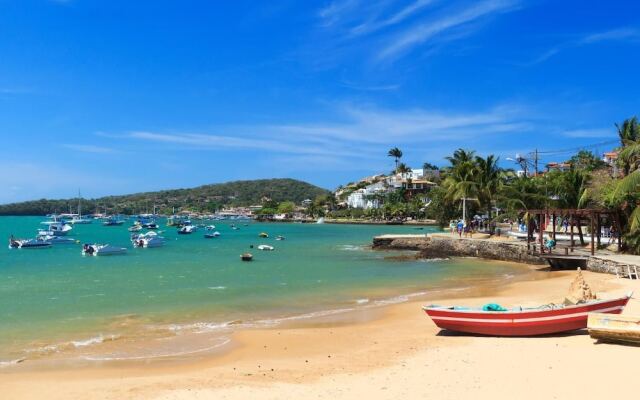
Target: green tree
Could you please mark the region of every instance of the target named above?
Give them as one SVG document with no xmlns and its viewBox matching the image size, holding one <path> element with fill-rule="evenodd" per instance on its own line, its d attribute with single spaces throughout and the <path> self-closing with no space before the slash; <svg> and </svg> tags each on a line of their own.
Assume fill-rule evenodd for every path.
<svg viewBox="0 0 640 400">
<path fill-rule="evenodd" d="M 282 202 L 278 205 L 277 210 L 279 214 L 289 214 L 293 213 L 295 209 L 295 205 L 293 202 L 289 201 L 285 201 L 283 202 Z"/>
<path fill-rule="evenodd" d="M 605 162 L 590 151 L 582 150 L 576 154 L 569 159 L 568 162 L 570 164 L 576 169 L 581 170 L 592 171 L 606 166 Z"/>
<path fill-rule="evenodd" d="M 395 147 L 389 150 L 387 155 L 394 158 L 395 160 L 396 169 L 395 170 L 397 174 L 399 160 L 402 158 L 403 154 L 401 150 L 397 147 Z"/>
</svg>

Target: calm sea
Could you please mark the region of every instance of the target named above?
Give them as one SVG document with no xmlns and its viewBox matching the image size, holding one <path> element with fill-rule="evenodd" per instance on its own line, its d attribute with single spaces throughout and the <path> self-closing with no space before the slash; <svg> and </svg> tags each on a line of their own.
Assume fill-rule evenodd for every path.
<svg viewBox="0 0 640 400">
<path fill-rule="evenodd" d="M 315 316 L 337 314 L 359 307 L 372 307 L 405 300 L 411 296 L 450 288 L 463 287 L 490 280 L 507 279 L 528 272 L 526 268 L 515 265 L 464 260 L 426 261 L 400 257 L 395 253 L 372 251 L 369 247 L 373 236 L 385 233 L 424 233 L 436 229 L 399 226 L 300 224 L 213 221 L 222 236 L 205 240 L 202 229 L 190 235 L 180 235 L 160 219 L 162 235 L 168 240 L 163 248 L 133 249 L 129 240 L 128 224 L 108 228 L 97 221 L 89 225 L 76 225 L 70 234 L 79 243 L 58 245 L 48 249 L 0 249 L 0 367 L 24 360 L 67 358 L 94 360 L 161 358 L 209 351 L 227 342 L 229 332 L 241 327 L 272 326 L 287 321 Z M 44 219 L 37 217 L 0 217 L 0 236 L 8 242 L 8 236 L 33 237 Z M 127 255 L 104 257 L 81 256 L 81 244 L 96 242 L 129 248 Z M 261 244 L 272 244 L 276 251 L 266 252 L 248 248 Z M 254 254 L 254 262 L 240 262 L 239 254 L 248 251 Z M 258 238 L 260 231 L 270 234 L 267 239 Z M 275 241 L 277 235 L 284 235 L 287 240 Z M 239 229 L 233 230 L 230 223 L 235 223 Z"/>
</svg>

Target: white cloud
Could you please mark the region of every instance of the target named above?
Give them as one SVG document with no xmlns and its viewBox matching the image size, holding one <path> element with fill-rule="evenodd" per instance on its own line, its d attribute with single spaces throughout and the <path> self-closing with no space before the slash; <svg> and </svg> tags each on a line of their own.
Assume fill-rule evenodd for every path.
<svg viewBox="0 0 640 400">
<path fill-rule="evenodd" d="M 384 28 L 395 25 L 414 15 L 415 14 L 436 1 L 437 0 L 417 0 L 403 8 L 384 20 L 378 20 L 366 21 L 356 26 L 350 30 L 351 34 L 356 35 L 370 34 Z"/>
<path fill-rule="evenodd" d="M 487 0 L 477 3 L 472 6 L 450 14 L 444 15 L 436 19 L 429 19 L 417 24 L 401 33 L 379 52 L 377 56 L 377 60 L 392 60 L 409 51 L 413 48 L 422 44 L 442 33 L 477 20 L 481 18 L 512 10 L 519 3 L 511 0 Z"/>
<path fill-rule="evenodd" d="M 612 138 L 616 137 L 615 129 L 611 128 L 595 128 L 591 129 L 583 129 L 567 130 L 562 132 L 562 135 L 573 138 Z"/>
<path fill-rule="evenodd" d="M 63 144 L 62 147 L 70 149 L 79 152 L 100 154 L 115 153 L 115 150 L 112 148 L 93 145 L 75 144 Z"/>
<path fill-rule="evenodd" d="M 604 42 L 615 41 L 640 42 L 640 30 L 632 28 L 619 28 L 606 31 L 583 35 L 583 36 L 575 40 L 568 41 L 557 45 L 551 48 L 535 59 L 528 64 L 537 64 L 547 60 L 567 49 L 580 47 Z"/>
</svg>

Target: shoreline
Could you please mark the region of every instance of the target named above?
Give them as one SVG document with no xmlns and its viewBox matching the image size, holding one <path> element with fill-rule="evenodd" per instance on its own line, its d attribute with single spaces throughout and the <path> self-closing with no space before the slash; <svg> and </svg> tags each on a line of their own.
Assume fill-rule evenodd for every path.
<svg viewBox="0 0 640 400">
<path fill-rule="evenodd" d="M 99 392 L 103 398 L 136 398 L 169 399 L 206 398 L 223 395 L 233 398 L 291 398 L 292 394 L 330 393 L 333 389 L 337 398 L 355 397 L 354 393 L 372 398 L 394 398 L 392 394 L 417 393 L 436 395 L 443 385 L 454 389 L 447 398 L 458 398 L 478 383 L 477 379 L 461 385 L 456 372 L 468 365 L 455 355 L 466 354 L 465 361 L 471 354 L 482 352 L 486 357 L 493 347 L 515 347 L 535 356 L 531 366 L 521 366 L 522 370 L 513 379 L 520 381 L 546 360 L 540 354 L 548 354 L 551 360 L 557 360 L 553 352 L 566 347 L 576 347 L 580 354 L 590 350 L 600 355 L 619 352 L 620 346 L 595 346 L 588 336 L 580 335 L 509 339 L 442 334 L 421 310 L 423 299 L 383 307 L 373 314 L 355 315 L 344 321 L 308 321 L 301 325 L 252 330 L 242 330 L 233 334 L 233 345 L 223 353 L 187 362 L 168 363 L 164 365 L 110 365 L 75 368 L 71 377 L 67 368 L 38 371 L 22 368 L 0 370 L 0 386 L 9 398 L 95 398 Z M 574 272 L 534 271 L 531 279 L 514 282 L 491 289 L 474 288 L 460 297 L 448 293 L 435 298 L 434 302 L 478 305 L 488 301 L 498 301 L 506 305 L 518 304 L 527 305 L 556 301 L 566 293 Z M 595 290 L 609 297 L 614 293 L 640 288 L 639 281 L 617 280 L 610 275 L 585 272 L 585 277 Z M 509 374 L 499 365 L 490 364 L 494 370 L 474 370 L 476 375 Z M 634 297 L 627 308 L 640 314 L 640 302 Z M 621 347 L 625 351 L 640 356 L 640 349 Z M 578 376 L 582 371 L 572 370 L 563 372 Z M 380 384 L 367 389 L 372 381 Z M 498 392 L 493 398 L 502 398 Z M 505 354 L 495 354 L 502 359 Z"/>
</svg>

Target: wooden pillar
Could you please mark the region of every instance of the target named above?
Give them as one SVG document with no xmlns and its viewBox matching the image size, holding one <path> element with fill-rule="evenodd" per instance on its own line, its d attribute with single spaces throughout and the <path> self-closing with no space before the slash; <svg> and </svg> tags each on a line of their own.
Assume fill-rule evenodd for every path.
<svg viewBox="0 0 640 400">
<path fill-rule="evenodd" d="M 616 221 L 616 225 L 617 225 L 616 229 L 616 233 L 618 237 L 618 251 L 619 253 L 622 249 L 621 237 L 622 229 L 620 217 L 619 212 L 616 211 L 615 217 Z"/>
<path fill-rule="evenodd" d="M 594 232 L 595 228 L 594 221 L 594 215 L 592 211 L 590 214 L 590 226 L 591 240 L 590 244 L 591 256 L 595 255 L 595 241 Z"/>
<path fill-rule="evenodd" d="M 574 250 L 573 248 L 575 244 L 574 241 L 573 226 L 574 228 L 573 219 L 573 214 L 569 213 L 570 231 L 570 249 L 572 253 Z"/>
<path fill-rule="evenodd" d="M 540 250 L 541 254 L 544 254 L 543 232 L 543 224 L 542 220 L 543 216 L 542 214 L 538 214 L 539 221 L 538 230 L 539 236 Z"/>
<path fill-rule="evenodd" d="M 596 213 L 597 223 L 597 228 L 596 226 L 597 234 L 597 245 L 599 249 L 601 245 L 601 234 L 602 228 L 601 221 L 601 217 L 600 213 Z"/>
</svg>

